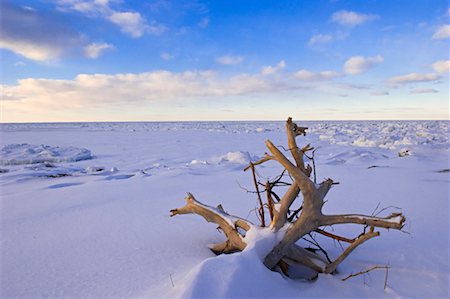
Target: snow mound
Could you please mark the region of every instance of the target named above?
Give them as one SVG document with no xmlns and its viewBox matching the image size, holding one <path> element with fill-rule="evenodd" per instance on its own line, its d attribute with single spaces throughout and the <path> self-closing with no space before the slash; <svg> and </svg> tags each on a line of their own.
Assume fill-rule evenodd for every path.
<svg viewBox="0 0 450 299">
<path fill-rule="evenodd" d="M 218 158 L 219 161 L 218 164 L 225 163 L 243 164 L 247 164 L 251 161 L 251 157 L 249 153 L 247 152 L 239 151 L 235 151 L 237 152 L 229 152 L 226 154 L 219 157 Z"/>
<path fill-rule="evenodd" d="M 49 163 L 72 162 L 76 162 L 76 161 L 92 159 L 91 153 L 88 149 L 73 147 L 63 147 L 43 145 L 33 145 L 24 143 L 26 144 L 10 144 L 3 147 L 0 152 L 0 165 L 22 165 L 26 164 Z"/>
<path fill-rule="evenodd" d="M 245 251 L 229 255 L 222 255 L 206 259 L 190 271 L 179 286 L 175 287 L 168 295 L 174 298 L 254 298 L 261 297 L 261 294 L 269 294 L 268 297 L 273 296 L 273 286 L 274 284 L 283 289 L 283 296 L 289 295 L 294 297 L 297 292 L 279 273 L 269 271 L 263 264 L 263 259 L 273 246 L 280 241 L 280 236 L 267 229 L 260 229 L 253 227 L 247 234 L 245 238 L 248 244 Z M 258 295 L 254 292 L 258 288 Z M 258 277 L 257 281 L 253 278 Z"/>
<path fill-rule="evenodd" d="M 214 156 L 206 160 L 194 159 L 185 165 L 189 167 L 191 166 L 206 165 L 218 165 L 229 164 L 244 165 L 249 164 L 250 161 L 254 161 L 260 159 L 256 156 L 252 156 L 249 152 L 243 151 L 237 151 L 233 152 L 229 152 L 223 155 L 218 156 Z"/>
<path fill-rule="evenodd" d="M 372 162 L 378 160 L 384 160 L 389 158 L 389 156 L 381 153 L 362 149 L 356 148 L 351 150 L 345 151 L 331 156 L 326 163 L 327 164 L 335 165 L 347 163 L 353 164 L 358 163 L 362 163 L 364 164 L 368 162 Z"/>
</svg>

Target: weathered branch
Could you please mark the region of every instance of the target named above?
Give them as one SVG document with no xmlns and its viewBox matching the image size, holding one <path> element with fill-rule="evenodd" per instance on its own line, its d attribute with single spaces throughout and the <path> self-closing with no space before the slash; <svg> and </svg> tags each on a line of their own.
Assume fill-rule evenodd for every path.
<svg viewBox="0 0 450 299">
<path fill-rule="evenodd" d="M 374 237 L 379 236 L 379 232 L 374 232 L 373 229 L 370 232 L 363 235 L 356 239 L 350 246 L 346 248 L 342 254 L 334 261 L 331 264 L 327 265 L 324 272 L 327 274 L 334 272 L 338 265 L 355 249 L 360 245 L 366 241 Z"/>
<path fill-rule="evenodd" d="M 196 214 L 202 216 L 206 221 L 218 224 L 219 226 L 226 236 L 228 240 L 224 243 L 218 244 L 211 247 L 213 251 L 231 252 L 236 251 L 241 251 L 247 246 L 242 237 L 237 230 L 237 226 L 247 231 L 251 228 L 252 224 L 241 218 L 232 216 L 225 212 L 221 206 L 215 208 L 204 204 L 196 200 L 192 194 L 188 193 L 186 198 L 186 205 L 180 208 L 170 210 L 172 216 L 184 214 Z"/>
<path fill-rule="evenodd" d="M 297 184 L 292 184 L 284 195 L 281 199 L 278 205 L 278 209 L 277 213 L 274 213 L 274 218 L 272 222 L 271 228 L 278 230 L 282 227 L 283 227 L 287 220 L 287 216 L 290 207 L 297 197 L 298 197 L 300 190 Z"/>
<path fill-rule="evenodd" d="M 406 219 L 402 213 L 394 213 L 384 218 L 364 215 L 354 214 L 332 215 L 326 215 L 322 216 L 321 222 L 321 226 L 324 226 L 338 224 L 345 224 L 352 223 L 366 225 L 383 228 L 389 228 L 401 230 L 403 226 Z"/>
<path fill-rule="evenodd" d="M 266 145 L 277 161 L 285 167 L 292 176 L 303 195 L 303 209 L 301 215 L 289 229 L 282 240 L 281 240 L 265 258 L 264 263 L 268 268 L 272 269 L 285 254 L 289 247 L 306 234 L 319 227 L 319 219 L 322 215 L 321 212 L 321 208 L 323 204 L 323 199 L 312 181 L 299 168 L 294 166 L 273 144 L 270 140 L 266 140 Z"/>
<path fill-rule="evenodd" d="M 216 255 L 233 253 L 239 251 L 241 251 L 235 246 L 233 246 L 229 240 L 226 241 L 221 243 L 215 244 L 209 244 L 208 247 L 209 247 L 211 251 L 213 251 Z"/>
<path fill-rule="evenodd" d="M 292 164 L 270 140 L 267 140 L 266 143 L 267 148 L 270 150 L 276 160 L 284 167 L 285 167 L 295 180 L 295 181 L 305 197 L 306 194 L 312 194 L 315 189 L 314 183 L 307 177 L 307 175 L 298 168 Z"/>
<path fill-rule="evenodd" d="M 373 217 L 361 215 L 338 215 L 324 216 L 321 211 L 323 204 L 323 199 L 333 184 L 333 180 L 329 179 L 320 184 L 319 188 L 316 188 L 313 182 L 302 172 L 296 167 L 268 140 L 266 144 L 268 148 L 279 163 L 283 165 L 294 178 L 303 195 L 303 207 L 302 214 L 289 229 L 283 238 L 265 258 L 264 263 L 268 268 L 273 268 L 284 255 L 290 246 L 306 234 L 322 226 L 344 223 L 352 223 L 367 224 L 378 227 L 401 229 L 405 220 L 403 214 L 394 214 L 386 218 Z"/>
<path fill-rule="evenodd" d="M 259 165 L 271 160 L 273 160 L 273 157 L 269 155 L 266 153 L 264 157 L 259 160 L 258 160 L 254 162 L 250 162 L 250 164 L 244 168 L 244 171 L 246 171 L 252 167 L 251 165 L 253 164 L 253 166 Z"/>
<path fill-rule="evenodd" d="M 288 140 L 288 146 L 295 161 L 297 165 L 303 173 L 307 174 L 306 168 L 304 163 L 303 154 L 304 152 L 300 151 L 295 139 L 297 135 L 306 135 L 306 127 L 300 127 L 298 126 L 293 122 L 291 117 L 289 117 L 286 122 L 286 129 Z"/>
<path fill-rule="evenodd" d="M 273 193 L 272 189 L 272 185 L 268 180 L 265 185 L 266 190 L 267 202 L 268 207 L 269 211 L 269 215 L 271 220 L 271 226 L 273 222 L 275 217 L 278 217 L 278 212 L 275 207 L 275 202 L 273 201 L 272 194 Z"/>
<path fill-rule="evenodd" d="M 314 149 L 309 144 L 300 149 L 297 144 L 296 139 L 297 135 L 305 135 L 307 128 L 298 126 L 293 122 L 291 117 L 287 119 L 286 126 L 289 150 L 295 162 L 293 163 L 268 139 L 266 145 L 270 152 L 258 161 L 252 162 L 243 170 L 251 169 L 256 192 L 248 191 L 258 194 L 259 212 L 256 216 L 261 218 L 261 226 L 265 227 L 264 208 L 268 206 L 271 222 L 269 229 L 285 233 L 280 242 L 274 246 L 264 259 L 264 265 L 270 269 L 278 265 L 283 272 L 288 275 L 295 275 L 293 270 L 300 265 L 306 266 L 317 273 L 333 273 L 342 262 L 360 245 L 366 241 L 379 235 L 374 229 L 376 227 L 401 230 L 405 222 L 405 218 L 402 213 L 394 213 L 386 217 L 371 216 L 356 214 L 330 215 L 323 215 L 322 210 L 324 199 L 332 185 L 339 184 L 328 178 L 320 184 L 316 184 L 316 174 L 314 156 Z M 200 203 L 189 192 L 184 207 L 171 210 L 171 216 L 193 213 L 202 216 L 206 221 L 216 223 L 228 239 L 222 243 L 210 245 L 211 250 L 216 254 L 229 253 L 244 250 L 247 245 L 245 240 L 246 230 L 257 229 L 250 221 L 227 214 L 221 205 L 216 208 Z M 273 182 L 268 181 L 264 184 L 256 180 L 255 166 L 274 159 L 283 166 L 284 170 Z M 313 231 L 335 240 L 351 244 L 332 262 L 325 250 L 314 238 Z M 349 239 L 326 231 L 320 228 L 336 224 L 360 224 L 365 226 L 362 234 L 353 239 Z M 295 243 L 301 238 L 311 243 L 321 251 L 316 254 L 315 249 L 309 251 Z M 301 192 L 303 199 L 300 208 L 290 215 L 290 208 Z M 288 185 L 288 189 L 283 196 L 279 196 L 274 191 L 275 187 Z M 281 181 L 286 170 L 293 181 L 292 184 Z M 260 188 L 267 193 L 267 204 L 263 204 L 260 193 Z M 304 156 L 312 160 L 313 167 L 305 164 Z M 305 155 L 307 151 L 312 151 L 312 159 Z M 309 177 L 314 170 L 314 182 Z M 305 238 L 308 234 L 312 239 Z M 368 226 L 371 230 L 366 233 Z"/>
</svg>

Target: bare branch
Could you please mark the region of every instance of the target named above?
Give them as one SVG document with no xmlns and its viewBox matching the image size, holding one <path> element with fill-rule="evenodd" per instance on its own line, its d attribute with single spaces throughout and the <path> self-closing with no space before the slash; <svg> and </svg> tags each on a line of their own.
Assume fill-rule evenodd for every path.
<svg viewBox="0 0 450 299">
<path fill-rule="evenodd" d="M 356 240 L 354 239 L 350 239 L 337 235 L 331 233 L 324 230 L 318 228 L 314 231 L 320 234 L 338 241 L 341 241 L 349 243 L 352 243 Z"/>
<path fill-rule="evenodd" d="M 319 260 L 321 259 L 317 256 L 298 246 L 291 246 L 287 251 L 285 257 L 289 258 L 316 271 L 316 272 L 321 273 L 323 272 L 323 268 L 315 263 L 312 259 L 313 254 L 315 259 Z"/>
<path fill-rule="evenodd" d="M 258 211 L 260 216 L 261 222 L 261 227 L 265 227 L 266 226 L 265 221 L 264 209 L 260 193 L 257 181 L 256 179 L 254 163 L 250 162 L 250 167 L 252 171 L 252 175 L 254 184 L 256 191 L 258 199 L 259 206 L 260 206 Z"/>
<path fill-rule="evenodd" d="M 386 217 L 377 217 L 380 213 L 391 207 L 384 208 L 379 211 L 379 204 L 371 216 L 356 214 L 330 215 L 323 215 L 322 210 L 325 201 L 325 197 L 333 185 L 338 184 L 331 179 L 325 179 L 321 184 L 316 184 L 317 175 L 316 166 L 314 159 L 315 149 L 309 144 L 299 149 L 295 138 L 299 135 L 305 135 L 307 128 L 299 126 L 292 122 L 292 117 L 286 121 L 286 131 L 288 139 L 288 150 L 296 162 L 292 163 L 270 140 L 265 141 L 270 153 L 257 161 L 251 162 L 243 171 L 251 169 L 253 182 L 256 191 L 245 191 L 257 194 L 259 207 L 254 209 L 256 216 L 261 222 L 261 226 L 266 226 L 264 209 L 268 208 L 271 220 L 270 228 L 274 230 L 286 229 L 282 238 L 264 258 L 264 265 L 270 269 L 278 265 L 286 275 L 295 275 L 295 269 L 301 264 L 311 269 L 317 273 L 333 273 L 342 262 L 360 245 L 366 241 L 379 235 L 379 232 L 374 232 L 374 227 L 401 230 L 406 220 L 402 213 L 394 213 Z M 216 208 L 197 202 L 192 194 L 188 193 L 185 206 L 171 210 L 171 216 L 193 213 L 202 216 L 206 221 L 216 223 L 227 238 L 226 242 L 210 245 L 211 250 L 217 254 L 241 251 L 246 248 L 245 236 L 250 229 L 257 229 L 252 223 L 244 219 L 232 216 L 225 211 L 221 205 Z M 314 238 L 314 231 L 339 243 L 346 242 L 350 244 L 336 260 L 332 261 L 325 250 Z M 271 182 L 268 178 L 264 184 L 256 179 L 260 176 L 254 167 L 271 160 L 276 160 L 284 168 L 282 173 Z M 365 227 L 362 234 L 355 238 L 351 239 L 325 231 L 322 227 L 330 226 L 337 224 L 360 224 Z M 301 238 L 312 244 L 322 252 L 317 252 L 314 247 L 310 251 L 299 246 L 295 243 Z M 303 198 L 300 207 L 291 214 L 290 208 L 301 192 Z M 283 196 L 279 196 L 274 191 L 278 186 L 290 186 Z M 375 267 L 356 274 L 348 276 L 344 280 L 354 276 L 364 274 L 379 267 Z M 286 174 L 292 179 L 293 184 L 282 181 Z M 260 192 L 266 192 L 267 203 L 263 203 Z M 311 163 L 305 164 L 305 156 L 312 161 L 312 168 Z M 385 288 L 387 285 L 387 266 L 386 268 Z M 314 182 L 309 178 L 314 171 Z M 305 153 L 312 151 L 311 158 Z M 371 230 L 366 233 L 368 226 Z"/>
<path fill-rule="evenodd" d="M 350 253 L 360 245 L 366 241 L 374 237 L 379 236 L 379 232 L 374 232 L 371 230 L 372 231 L 368 233 L 363 235 L 358 238 L 348 247 L 344 251 L 334 262 L 328 265 L 327 266 L 324 272 L 327 274 L 329 274 L 335 271 L 337 267 Z"/>
<path fill-rule="evenodd" d="M 295 161 L 297 165 L 303 173 L 307 173 L 303 158 L 303 156 L 304 152 L 299 150 L 299 149 L 296 142 L 295 137 L 299 135 L 306 135 L 306 127 L 299 127 L 294 123 L 293 122 L 291 117 L 290 116 L 286 122 L 286 129 L 288 140 L 288 146 Z"/>
<path fill-rule="evenodd" d="M 274 158 L 266 153 L 264 157 L 259 160 L 258 160 L 254 162 L 250 162 L 250 164 L 244 168 L 244 171 L 246 171 L 251 168 L 252 163 L 254 166 L 262 164 L 265 162 L 269 161 L 274 159 Z"/>
<path fill-rule="evenodd" d="M 338 224 L 344 224 L 353 223 L 367 225 L 377 227 L 385 228 L 389 228 L 401 230 L 403 226 L 406 219 L 402 213 L 394 213 L 384 218 L 357 214 L 328 215 L 322 216 L 321 222 L 320 226 L 324 226 Z"/>
<path fill-rule="evenodd" d="M 332 263 L 331 259 L 330 259 L 328 254 L 324 248 L 318 243 L 312 235 L 311 233 L 308 233 L 308 236 L 312 239 L 310 240 L 309 240 L 305 237 L 302 238 L 303 240 L 308 242 L 317 247 L 317 251 L 318 250 L 323 253 L 328 263 Z"/>
<path fill-rule="evenodd" d="M 288 171 L 293 177 L 304 195 L 306 193 L 313 193 L 315 189 L 314 183 L 307 177 L 305 173 L 291 163 L 273 144 L 270 140 L 266 140 L 266 145 L 273 155 L 276 160 L 285 167 Z"/>
<path fill-rule="evenodd" d="M 297 184 L 292 184 L 284 195 L 281 199 L 279 203 L 279 209 L 277 215 L 276 214 L 273 222 L 272 227 L 273 228 L 277 230 L 284 226 L 287 220 L 287 216 L 290 207 L 299 194 L 300 190 Z"/>
<path fill-rule="evenodd" d="M 232 216 L 225 212 L 222 207 L 215 208 L 204 204 L 196 200 L 192 194 L 188 193 L 186 199 L 186 205 L 180 208 L 170 210 L 172 216 L 186 214 L 196 214 L 202 216 L 206 221 L 218 224 L 221 229 L 227 237 L 229 244 L 226 250 L 231 250 L 231 248 L 241 251 L 246 247 L 246 243 L 244 242 L 242 237 L 235 228 L 240 227 L 247 231 L 251 228 L 252 224 L 246 220 L 238 217 Z"/>
</svg>

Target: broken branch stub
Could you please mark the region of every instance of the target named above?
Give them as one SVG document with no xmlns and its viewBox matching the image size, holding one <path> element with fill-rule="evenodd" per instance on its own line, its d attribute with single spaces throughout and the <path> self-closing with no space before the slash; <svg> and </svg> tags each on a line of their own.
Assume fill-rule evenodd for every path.
<svg viewBox="0 0 450 299">
<path fill-rule="evenodd" d="M 381 217 L 358 214 L 324 215 L 322 211 L 325 197 L 335 183 L 332 179 L 327 179 L 319 184 L 315 184 L 310 178 L 312 168 L 304 162 L 305 152 L 315 149 L 308 144 L 301 148 L 297 146 L 296 136 L 306 136 L 307 127 L 300 127 L 289 118 L 286 122 L 286 128 L 289 150 L 295 164 L 290 161 L 270 140 L 266 140 L 266 145 L 271 155 L 267 154 L 261 159 L 252 163 L 243 170 L 251 169 L 253 182 L 257 192 L 262 228 L 258 228 L 248 220 L 228 214 L 220 204 L 217 208 L 198 202 L 192 194 L 188 193 L 185 206 L 170 211 L 172 216 L 184 214 L 196 214 L 202 217 L 207 221 L 217 224 L 226 237 L 224 242 L 210 246 L 211 250 L 217 254 L 238 252 L 244 250 L 248 246 L 245 236 L 246 232 L 253 229 L 266 230 L 272 233 L 282 232 L 282 238 L 266 255 L 263 262 L 268 269 L 280 269 L 287 275 L 292 272 L 288 269 L 297 265 L 308 268 L 317 273 L 333 274 L 336 269 L 358 246 L 380 234 L 375 228 L 380 228 L 401 230 L 404 225 L 406 218 L 402 213 L 394 213 L 386 217 Z M 281 197 L 274 190 L 279 186 L 276 181 L 263 184 L 256 181 L 255 172 L 255 166 L 270 161 L 276 161 L 284 168 L 280 180 L 286 170 L 294 181 Z M 319 243 L 314 243 L 318 248 L 318 252 L 312 252 L 301 247 L 296 243 L 302 238 L 316 232 L 327 238 L 348 243 L 350 244 L 334 261 L 330 260 L 327 253 Z M 358 224 L 364 227 L 370 226 L 370 231 L 352 239 L 324 231 L 325 227 L 339 224 Z M 264 186 L 267 194 L 267 205 L 263 204 L 257 184 Z M 271 222 L 269 227 L 264 227 L 265 219 L 264 208 L 268 208 Z M 301 202 L 300 208 L 293 212 L 289 209 L 298 198 Z"/>
</svg>

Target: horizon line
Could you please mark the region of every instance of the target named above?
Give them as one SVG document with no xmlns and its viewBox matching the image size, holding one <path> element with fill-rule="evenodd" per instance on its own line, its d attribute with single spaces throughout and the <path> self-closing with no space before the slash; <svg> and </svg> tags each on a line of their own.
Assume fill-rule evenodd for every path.
<svg viewBox="0 0 450 299">
<path fill-rule="evenodd" d="M 142 123 L 166 123 L 189 122 L 284 122 L 286 119 L 280 120 L 266 120 L 260 119 L 262 120 L 135 120 L 137 121 L 131 120 L 114 120 L 84 121 L 30 121 L 6 122 L 0 121 L 0 125 L 17 124 L 59 124 L 82 123 Z M 297 119 L 296 121 L 314 122 L 317 121 L 373 121 L 450 121 L 450 117 L 449 119 L 309 119 L 305 120 Z"/>
</svg>

